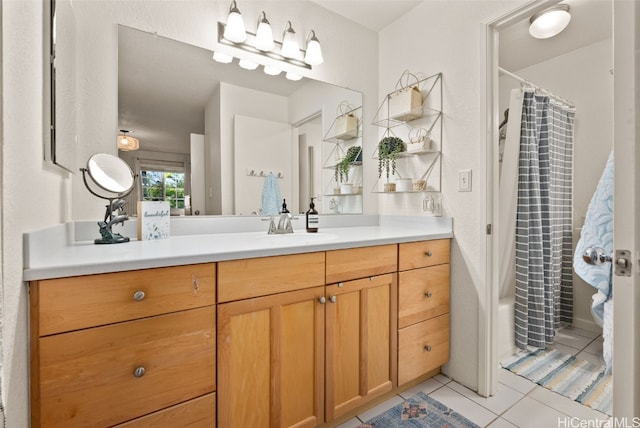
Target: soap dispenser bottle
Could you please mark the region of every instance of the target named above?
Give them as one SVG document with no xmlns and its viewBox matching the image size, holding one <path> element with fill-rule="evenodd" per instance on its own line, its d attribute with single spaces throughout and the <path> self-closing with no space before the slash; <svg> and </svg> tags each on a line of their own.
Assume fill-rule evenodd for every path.
<svg viewBox="0 0 640 428">
<path fill-rule="evenodd" d="M 311 202 L 309 208 L 309 209 L 306 213 L 306 231 L 309 233 L 314 233 L 318 232 L 319 220 L 319 216 L 317 210 L 315 209 L 314 198 L 311 198 Z"/>
<path fill-rule="evenodd" d="M 281 210 L 281 214 L 290 213 L 290 212 L 287 207 L 286 200 L 287 199 L 283 199 L 283 202 Z"/>
</svg>

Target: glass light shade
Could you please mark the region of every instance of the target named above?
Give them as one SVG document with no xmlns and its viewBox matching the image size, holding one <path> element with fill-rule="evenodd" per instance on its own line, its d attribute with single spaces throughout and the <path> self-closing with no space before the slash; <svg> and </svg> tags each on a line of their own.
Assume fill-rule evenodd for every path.
<svg viewBox="0 0 640 428">
<path fill-rule="evenodd" d="M 259 20 L 257 30 L 256 32 L 255 45 L 256 48 L 262 51 L 270 51 L 274 49 L 275 45 L 273 38 L 273 34 L 272 29 L 269 22 L 266 18 L 266 14 L 262 11 L 263 18 Z"/>
<path fill-rule="evenodd" d="M 245 59 L 241 59 L 239 62 L 239 66 L 242 68 L 249 70 L 254 70 L 260 65 L 256 63 Z"/>
<path fill-rule="evenodd" d="M 213 57 L 214 60 L 221 63 L 228 63 L 232 62 L 233 58 L 233 56 L 229 55 L 219 52 L 214 52 Z"/>
<path fill-rule="evenodd" d="M 232 42 L 237 43 L 241 43 L 245 41 L 247 37 L 244 21 L 240 12 L 237 8 L 234 0 L 231 5 L 230 11 L 227 20 L 224 32 L 224 38 Z"/>
<path fill-rule="evenodd" d="M 292 27 L 290 22 L 288 22 L 287 27 L 284 32 L 282 46 L 281 51 L 281 55 L 286 58 L 294 58 L 298 57 L 300 53 L 299 46 L 298 42 L 296 38 L 296 34 Z"/>
<path fill-rule="evenodd" d="M 274 76 L 279 74 L 283 71 L 278 68 L 270 65 L 265 65 L 264 67 L 264 71 L 266 74 Z"/>
<path fill-rule="evenodd" d="M 318 40 L 315 35 L 308 41 L 304 61 L 304 62 L 310 65 L 318 65 L 324 62 L 320 44 Z"/>
<path fill-rule="evenodd" d="M 285 77 L 289 80 L 296 81 L 298 81 L 302 79 L 302 76 L 298 74 L 290 72 L 287 72 Z"/>
<path fill-rule="evenodd" d="M 124 151 L 131 151 L 139 149 L 139 140 L 135 138 L 128 136 L 126 134 L 117 136 L 117 149 Z"/>
<path fill-rule="evenodd" d="M 565 4 L 561 4 L 543 11 L 531 17 L 530 22 L 529 32 L 532 37 L 539 39 L 544 39 L 556 36 L 566 28 L 571 20 L 571 16 L 569 12 L 569 6 Z"/>
</svg>

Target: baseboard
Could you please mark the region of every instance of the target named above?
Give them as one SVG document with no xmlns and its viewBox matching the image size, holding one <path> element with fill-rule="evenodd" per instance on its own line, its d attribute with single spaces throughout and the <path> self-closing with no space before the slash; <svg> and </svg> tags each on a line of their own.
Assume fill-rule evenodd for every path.
<svg viewBox="0 0 640 428">
<path fill-rule="evenodd" d="M 574 318 L 573 322 L 573 326 L 579 328 L 590 331 L 595 332 L 602 334 L 602 328 L 592 319 L 591 319 Z"/>
</svg>

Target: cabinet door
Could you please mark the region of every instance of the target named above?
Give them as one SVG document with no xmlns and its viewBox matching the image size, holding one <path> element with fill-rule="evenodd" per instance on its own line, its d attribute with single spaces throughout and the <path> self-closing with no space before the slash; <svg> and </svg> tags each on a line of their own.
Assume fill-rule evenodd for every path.
<svg viewBox="0 0 640 428">
<path fill-rule="evenodd" d="M 397 297 L 396 274 L 387 274 L 380 276 L 346 282 L 327 286 L 326 325 L 326 420 L 330 421 L 348 412 L 372 399 L 389 391 L 396 386 L 396 357 Z"/>
<path fill-rule="evenodd" d="M 218 409 L 219 427 L 313 427 L 323 422 L 324 396 L 324 305 L 319 302 L 324 296 L 324 286 L 218 305 L 218 343 L 220 347 L 218 355 Z"/>
</svg>

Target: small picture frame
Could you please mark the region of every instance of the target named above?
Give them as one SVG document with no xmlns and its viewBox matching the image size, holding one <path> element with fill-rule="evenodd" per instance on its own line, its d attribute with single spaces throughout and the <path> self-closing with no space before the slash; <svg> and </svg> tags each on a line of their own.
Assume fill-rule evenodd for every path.
<svg viewBox="0 0 640 428">
<path fill-rule="evenodd" d="M 137 208 L 138 215 L 137 234 L 138 240 L 153 240 L 170 238 L 170 204 L 166 201 L 138 201 Z"/>
</svg>

